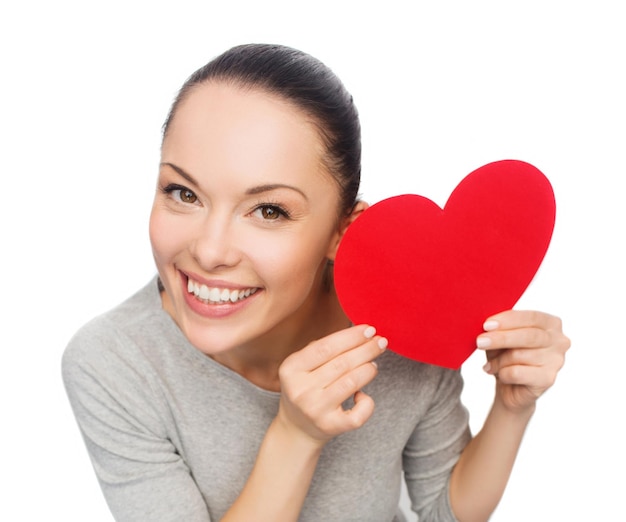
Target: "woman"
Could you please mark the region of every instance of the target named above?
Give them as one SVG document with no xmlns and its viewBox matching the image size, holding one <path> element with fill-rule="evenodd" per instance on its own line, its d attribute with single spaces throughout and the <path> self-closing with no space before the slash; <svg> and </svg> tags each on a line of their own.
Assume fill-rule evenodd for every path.
<svg viewBox="0 0 626 522">
<path fill-rule="evenodd" d="M 159 276 L 120 306 L 89 323 L 75 335 L 64 354 L 63 371 L 68 394 L 109 506 L 117 520 L 228 521 L 284 521 L 405 520 L 398 508 L 402 471 L 420 521 L 487 520 L 499 501 L 537 398 L 552 384 L 569 346 L 558 318 L 539 312 L 507 311 L 487 319 L 477 345 L 487 351 L 486 371 L 496 376 L 495 402 L 482 430 L 472 439 L 460 397 L 462 382 L 459 372 L 409 361 L 387 350 L 387 340 L 375 334 L 375 325 L 351 325 L 337 301 L 332 282 L 332 261 L 344 231 L 368 205 L 357 199 L 360 174 L 360 126 L 352 98 L 330 70 L 307 54 L 281 46 L 247 45 L 231 49 L 192 75 L 182 88 L 165 123 L 158 185 L 150 221 L 150 236 Z"/>
</svg>

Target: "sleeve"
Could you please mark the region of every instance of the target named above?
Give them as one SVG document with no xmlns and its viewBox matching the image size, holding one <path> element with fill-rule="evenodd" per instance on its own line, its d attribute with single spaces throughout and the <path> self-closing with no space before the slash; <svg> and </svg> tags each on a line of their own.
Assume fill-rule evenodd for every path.
<svg viewBox="0 0 626 522">
<path fill-rule="evenodd" d="M 144 368 L 138 367 L 118 351 L 110 349 L 111 344 L 118 345 L 120 340 L 96 331 L 80 331 L 65 349 L 62 361 L 62 374 L 69 400 L 107 503 L 116 521 L 210 522 L 209 512 L 187 466 L 167 436 L 165 424 L 158 414 L 159 397 L 155 392 Z"/>
<path fill-rule="evenodd" d="M 459 371 L 442 370 L 441 378 L 435 391 L 432 402 L 428 410 L 413 432 L 403 452 L 403 468 L 412 510 L 418 514 L 420 522 L 456 522 L 449 500 L 449 479 L 453 468 L 463 450 L 471 438 L 468 420 L 468 413 L 460 398 L 463 382 Z"/>
</svg>

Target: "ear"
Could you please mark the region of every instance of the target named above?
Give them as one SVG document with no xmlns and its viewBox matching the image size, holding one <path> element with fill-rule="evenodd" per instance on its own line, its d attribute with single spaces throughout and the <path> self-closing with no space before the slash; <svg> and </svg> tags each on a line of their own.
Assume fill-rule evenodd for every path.
<svg viewBox="0 0 626 522">
<path fill-rule="evenodd" d="M 364 201 L 358 200 L 349 215 L 343 217 L 336 232 L 333 237 L 326 257 L 331 261 L 334 261 L 340 242 L 349 226 L 359 215 L 369 207 L 369 204 Z"/>
</svg>

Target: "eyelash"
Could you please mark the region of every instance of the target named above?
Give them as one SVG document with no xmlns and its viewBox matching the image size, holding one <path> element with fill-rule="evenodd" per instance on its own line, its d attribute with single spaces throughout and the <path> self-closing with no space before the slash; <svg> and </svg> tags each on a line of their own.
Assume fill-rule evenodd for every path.
<svg viewBox="0 0 626 522">
<path fill-rule="evenodd" d="M 252 213 L 264 209 L 269 209 L 278 213 L 279 217 L 289 220 L 291 216 L 289 212 L 279 204 L 264 202 L 259 203 L 253 208 Z M 172 193 L 177 191 L 181 192 L 186 191 L 192 194 L 197 198 L 197 197 L 193 191 L 184 186 L 173 183 L 161 188 L 161 192 L 173 198 Z M 191 204 L 182 200 L 179 194 L 179 198 L 174 198 L 178 203 L 187 204 Z M 271 219 L 267 219 L 267 221 L 272 221 Z"/>
<path fill-rule="evenodd" d="M 252 211 L 253 213 L 259 210 L 265 209 L 269 209 L 278 213 L 277 221 L 281 219 L 281 218 L 289 220 L 291 217 L 290 213 L 280 205 L 272 203 L 263 202 L 258 204 L 254 207 Z M 271 219 L 267 219 L 267 221 L 274 221 Z"/>
<path fill-rule="evenodd" d="M 191 190 L 181 185 L 175 184 L 169 184 L 166 186 L 161 188 L 161 191 L 168 196 L 173 198 L 176 202 L 184 204 L 194 204 L 187 202 L 183 201 L 179 193 L 179 197 L 175 198 L 172 194 L 177 191 L 181 192 L 185 191 L 191 194 L 197 199 L 196 194 Z"/>
</svg>

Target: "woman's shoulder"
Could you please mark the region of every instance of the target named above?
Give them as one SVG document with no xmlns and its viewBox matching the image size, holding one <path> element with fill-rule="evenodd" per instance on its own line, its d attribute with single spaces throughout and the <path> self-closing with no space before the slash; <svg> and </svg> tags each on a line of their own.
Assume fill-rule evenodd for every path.
<svg viewBox="0 0 626 522">
<path fill-rule="evenodd" d="M 442 380 L 460 378 L 460 371 L 430 364 L 422 363 L 398 354 L 387 348 L 386 352 L 377 359 L 378 368 L 382 373 L 392 375 L 397 379 L 422 386 L 440 386 Z"/>
<path fill-rule="evenodd" d="M 463 385 L 463 381 L 460 371 L 423 363 L 399 355 L 388 349 L 377 361 L 379 372 L 373 383 L 381 394 L 402 405 L 408 397 L 413 402 L 417 400 L 426 407 L 433 402 L 438 400 L 442 395 L 455 396 L 460 395 Z"/>
<path fill-rule="evenodd" d="M 162 434 L 167 432 L 168 406 L 161 382 L 162 363 L 158 358 L 163 345 L 154 341 L 168 336 L 169 316 L 161 310 L 156 277 L 133 295 L 112 309 L 94 318 L 81 327 L 70 340 L 63 353 L 61 363 L 62 380 L 76 416 L 83 429 L 92 430 L 99 437 L 108 437 L 113 433 L 128 429 L 129 424 L 138 429 Z"/>
<path fill-rule="evenodd" d="M 164 319 L 161 307 L 156 277 L 131 296 L 115 307 L 93 318 L 76 331 L 68 343 L 63 354 L 63 365 L 90 364 L 88 365 L 111 363 L 115 360 L 133 358 L 136 351 L 134 348 L 142 344 L 142 340 L 148 336 L 159 336 L 158 330 L 167 329 L 167 323 Z"/>
</svg>

